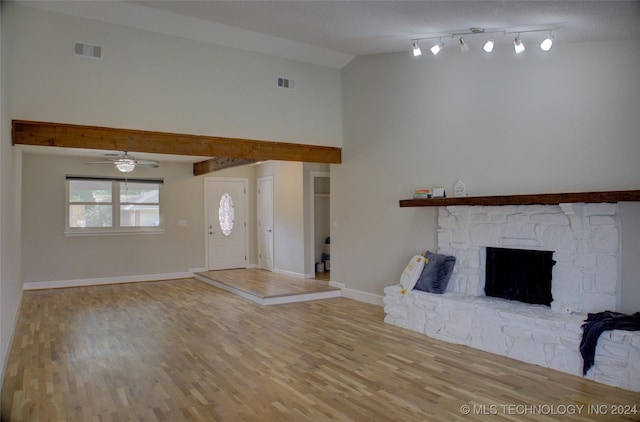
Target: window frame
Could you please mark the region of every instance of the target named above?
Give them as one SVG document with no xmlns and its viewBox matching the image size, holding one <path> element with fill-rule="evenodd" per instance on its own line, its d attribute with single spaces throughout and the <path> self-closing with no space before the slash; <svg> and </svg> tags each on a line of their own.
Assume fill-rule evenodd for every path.
<svg viewBox="0 0 640 422">
<path fill-rule="evenodd" d="M 163 204 L 163 179 L 123 178 L 67 175 L 65 179 L 65 236 L 120 235 L 143 234 L 160 234 L 164 233 Z M 158 189 L 158 203 L 143 203 L 145 204 L 158 206 L 159 226 L 120 226 L 121 203 L 120 192 L 120 187 L 122 183 L 139 183 L 155 185 Z M 111 204 L 111 208 L 112 227 L 70 227 L 69 223 L 70 211 L 70 206 L 79 204 Z M 88 181 L 111 182 L 111 203 L 89 202 L 70 202 L 70 181 L 74 180 Z M 125 204 L 136 204 L 127 201 Z"/>
</svg>

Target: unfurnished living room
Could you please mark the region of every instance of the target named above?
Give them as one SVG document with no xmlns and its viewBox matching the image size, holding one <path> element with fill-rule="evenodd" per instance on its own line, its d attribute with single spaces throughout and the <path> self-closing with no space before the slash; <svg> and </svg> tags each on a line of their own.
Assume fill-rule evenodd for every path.
<svg viewBox="0 0 640 422">
<path fill-rule="evenodd" d="M 2 0 L 0 12 L 0 421 L 557 421 L 640 421 L 640 33 L 640 1 L 60 1 Z"/>
</svg>

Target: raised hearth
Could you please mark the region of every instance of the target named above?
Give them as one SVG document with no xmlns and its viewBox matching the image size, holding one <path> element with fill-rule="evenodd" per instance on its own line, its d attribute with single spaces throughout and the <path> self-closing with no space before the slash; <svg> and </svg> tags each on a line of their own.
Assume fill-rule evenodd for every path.
<svg viewBox="0 0 640 422">
<path fill-rule="evenodd" d="M 527 205 L 483 206 L 451 205 L 439 207 L 438 252 L 456 257 L 456 265 L 445 295 L 437 295 L 413 290 L 404 295 L 396 285 L 385 289 L 385 322 L 427 334 L 431 337 L 462 344 L 581 376 L 582 360 L 579 350 L 582 323 L 588 312 L 616 310 L 620 291 L 620 222 L 617 203 L 562 203 L 557 205 Z M 553 300 L 551 306 L 535 305 L 485 296 L 486 247 L 551 251 L 553 262 L 551 291 Z M 640 332 L 611 331 L 602 336 L 598 346 L 595 365 L 588 373 L 587 378 L 640 392 Z M 438 201 L 457 200 L 466 198 L 446 198 Z M 617 339 L 610 345 L 606 339 Z"/>
</svg>

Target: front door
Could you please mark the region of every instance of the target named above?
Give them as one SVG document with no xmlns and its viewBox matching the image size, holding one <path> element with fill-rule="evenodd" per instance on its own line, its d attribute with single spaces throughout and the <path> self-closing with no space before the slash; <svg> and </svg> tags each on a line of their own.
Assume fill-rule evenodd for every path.
<svg viewBox="0 0 640 422">
<path fill-rule="evenodd" d="M 246 179 L 206 178 L 205 183 L 205 218 L 207 242 L 207 266 L 209 270 L 215 270 L 239 268 L 245 268 L 247 260 L 247 235 L 246 212 Z"/>
</svg>

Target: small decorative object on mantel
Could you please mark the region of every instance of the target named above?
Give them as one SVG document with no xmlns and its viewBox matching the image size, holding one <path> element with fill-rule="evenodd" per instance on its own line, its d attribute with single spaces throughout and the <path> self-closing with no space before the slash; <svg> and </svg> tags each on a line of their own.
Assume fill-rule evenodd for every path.
<svg viewBox="0 0 640 422">
<path fill-rule="evenodd" d="M 457 197 L 464 197 L 468 196 L 467 188 L 463 181 L 459 180 L 454 184 L 454 196 Z"/>
<path fill-rule="evenodd" d="M 426 199 L 431 198 L 431 190 L 429 189 L 415 189 L 413 195 L 413 199 Z"/>
<path fill-rule="evenodd" d="M 434 188 L 432 197 L 435 198 L 442 198 L 446 197 L 445 189 L 443 188 Z"/>
</svg>

